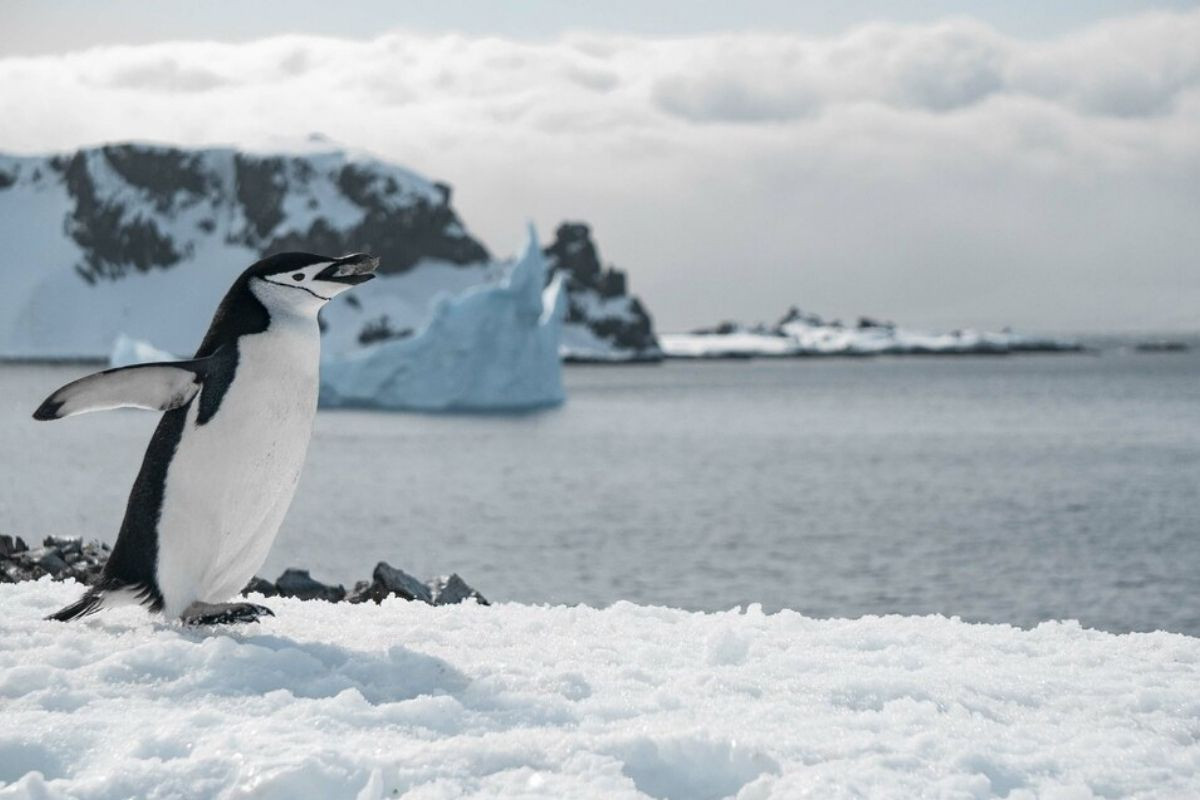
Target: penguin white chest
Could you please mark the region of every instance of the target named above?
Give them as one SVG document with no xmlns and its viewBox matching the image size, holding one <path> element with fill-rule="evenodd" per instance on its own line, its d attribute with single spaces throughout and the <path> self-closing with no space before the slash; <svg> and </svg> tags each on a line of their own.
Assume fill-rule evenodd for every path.
<svg viewBox="0 0 1200 800">
<path fill-rule="evenodd" d="M 305 459 L 317 403 L 320 333 L 313 320 L 273 321 L 266 332 L 239 338 L 237 366 L 216 410 L 205 422 L 198 421 L 202 403 L 193 400 L 187 414 L 187 421 L 168 470 L 158 528 L 157 577 L 167 616 L 175 616 L 194 601 L 223 602 L 241 590 L 265 560 L 294 494 Z"/>
</svg>

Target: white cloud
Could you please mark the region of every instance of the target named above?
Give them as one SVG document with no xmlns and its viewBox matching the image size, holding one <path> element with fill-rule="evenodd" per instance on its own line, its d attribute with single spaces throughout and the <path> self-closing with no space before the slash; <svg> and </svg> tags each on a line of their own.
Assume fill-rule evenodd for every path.
<svg viewBox="0 0 1200 800">
<path fill-rule="evenodd" d="M 516 240 L 526 215 L 547 227 L 566 215 L 594 223 L 604 254 L 624 266 L 668 327 L 702 323 L 719 316 L 768 317 L 794 302 L 842 313 L 859 311 L 921 322 L 1086 326 L 1155 324 L 1200 325 L 1200 270 L 1194 269 L 1200 213 L 1200 12 L 1119 19 L 1051 41 L 1016 41 L 968 19 L 921 26 L 870 25 L 824 40 L 792 34 L 729 34 L 667 39 L 577 33 L 546 42 L 391 33 L 366 42 L 290 35 L 242 44 L 178 43 L 96 49 L 64 56 L 0 59 L 0 148 L 32 153 L 125 138 L 274 147 L 317 131 L 452 182 L 467 220 L 497 250 Z"/>
</svg>

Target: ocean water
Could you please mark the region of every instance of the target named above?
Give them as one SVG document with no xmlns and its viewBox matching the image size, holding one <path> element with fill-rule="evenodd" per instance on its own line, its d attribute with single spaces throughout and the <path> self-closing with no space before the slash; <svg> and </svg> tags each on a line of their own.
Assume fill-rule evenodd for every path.
<svg viewBox="0 0 1200 800">
<path fill-rule="evenodd" d="M 567 370 L 569 401 L 562 408 L 523 416 L 463 416 L 321 411 L 300 490 L 262 575 L 273 578 L 288 565 L 307 567 L 319 579 L 352 584 L 382 559 L 422 577 L 455 570 L 494 601 L 607 605 L 619 600 L 711 610 L 755 603 L 823 617 L 874 614 L 940 614 L 1027 626 L 1065 617 L 1111 631 L 1162 629 L 1200 634 L 1200 354 L 1141 354 L 1111 350 L 1099 355 L 757 361 L 632 367 L 572 367 Z M 41 398 L 88 367 L 0 365 L 0 531 L 35 539 L 48 533 L 111 539 L 156 416 L 135 410 L 98 414 L 47 424 L 28 419 Z"/>
</svg>

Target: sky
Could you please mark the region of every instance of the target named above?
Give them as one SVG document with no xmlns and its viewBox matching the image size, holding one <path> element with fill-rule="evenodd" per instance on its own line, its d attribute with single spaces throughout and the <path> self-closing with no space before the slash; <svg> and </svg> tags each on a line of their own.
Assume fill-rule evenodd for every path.
<svg viewBox="0 0 1200 800">
<path fill-rule="evenodd" d="M 547 238 L 564 218 L 591 223 L 603 259 L 625 269 L 662 330 L 680 330 L 724 320 L 774 321 L 792 305 L 845 320 L 863 314 L 934 328 L 1015 326 L 1045 331 L 1200 330 L 1200 11 L 1194 3 L 1014 2 L 629 2 L 257 3 L 9 2 L 0 34 L 0 151 L 38 153 L 125 139 L 269 149 L 294 147 L 310 134 L 399 163 L 455 186 L 454 202 L 471 230 L 499 255 L 516 251 L 527 219 Z"/>
</svg>

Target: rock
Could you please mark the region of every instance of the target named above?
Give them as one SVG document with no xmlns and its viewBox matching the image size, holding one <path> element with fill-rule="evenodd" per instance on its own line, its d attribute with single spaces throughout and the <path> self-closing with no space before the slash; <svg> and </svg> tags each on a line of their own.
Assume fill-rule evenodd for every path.
<svg viewBox="0 0 1200 800">
<path fill-rule="evenodd" d="M 15 539 L 14 548 L 13 552 L 18 553 L 23 552 L 28 550 L 28 546 L 24 540 L 20 537 L 18 535 Z"/>
<path fill-rule="evenodd" d="M 276 585 L 258 576 L 254 576 L 242 591 L 240 595 L 245 596 L 252 593 L 260 594 L 266 597 L 273 597 L 279 594 Z"/>
<path fill-rule="evenodd" d="M 587 224 L 577 222 L 564 222 L 557 228 L 554 242 L 543 250 L 551 276 L 555 274 L 565 274 L 568 307 L 561 351 L 569 362 L 660 361 L 662 356 L 651 318 L 637 297 L 628 294 L 627 277 L 622 271 L 603 265 Z M 579 338 L 575 333 L 576 328 L 589 334 Z M 598 351 L 595 346 L 596 340 L 604 344 Z"/>
<path fill-rule="evenodd" d="M 379 605 L 385 597 L 394 596 L 407 600 L 416 600 L 433 604 L 433 599 L 429 587 L 410 575 L 381 561 L 376 566 L 373 573 L 373 579 L 370 583 L 360 582 L 355 585 L 355 590 L 349 601 L 353 603 L 361 603 L 370 600 Z"/>
<path fill-rule="evenodd" d="M 448 576 L 441 576 L 430 581 L 429 587 L 433 605 L 446 605 L 460 603 L 468 599 L 474 599 L 481 605 L 491 605 L 488 601 L 478 592 L 467 584 L 456 572 Z"/>
<path fill-rule="evenodd" d="M 68 570 L 69 566 L 56 549 L 49 547 L 44 547 L 27 553 L 26 560 L 30 563 L 34 564 L 52 576 L 58 577 Z"/>
<path fill-rule="evenodd" d="M 11 536 L 5 535 L 0 535 L 0 557 L 6 558 L 16 552 L 15 546 L 15 542 Z"/>
<path fill-rule="evenodd" d="M 331 602 L 339 602 L 345 599 L 346 591 L 341 585 L 335 586 L 326 585 L 312 578 L 307 570 L 289 568 L 280 576 L 275 585 L 280 596 L 287 597 L 296 597 L 302 600 L 322 599 Z"/>
</svg>

